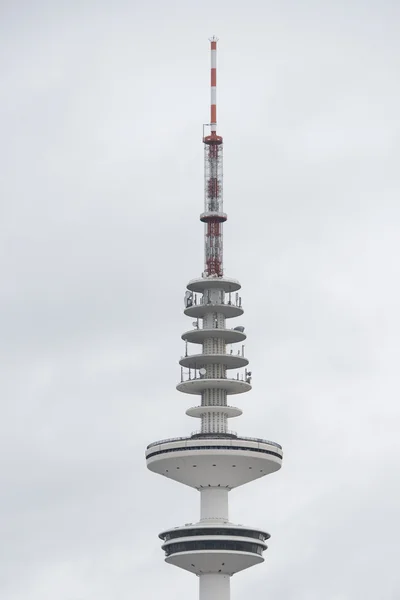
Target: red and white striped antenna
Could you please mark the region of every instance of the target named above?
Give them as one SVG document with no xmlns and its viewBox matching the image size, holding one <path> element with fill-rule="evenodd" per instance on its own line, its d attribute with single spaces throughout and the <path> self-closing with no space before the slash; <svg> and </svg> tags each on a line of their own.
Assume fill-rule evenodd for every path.
<svg viewBox="0 0 400 600">
<path fill-rule="evenodd" d="M 211 43 L 211 105 L 210 118 L 211 134 L 216 135 L 217 123 L 217 104 L 216 100 L 217 70 L 217 46 L 218 38 L 214 36 L 208 39 Z"/>
<path fill-rule="evenodd" d="M 211 44 L 211 91 L 210 122 L 209 127 L 211 128 L 210 135 L 204 137 L 204 126 L 203 131 L 205 178 L 205 202 L 204 211 L 200 217 L 205 224 L 205 252 L 204 275 L 208 277 L 223 277 L 223 223 L 228 217 L 223 211 L 223 138 L 217 135 L 217 104 L 216 100 L 217 66 L 217 36 L 208 39 Z"/>
</svg>

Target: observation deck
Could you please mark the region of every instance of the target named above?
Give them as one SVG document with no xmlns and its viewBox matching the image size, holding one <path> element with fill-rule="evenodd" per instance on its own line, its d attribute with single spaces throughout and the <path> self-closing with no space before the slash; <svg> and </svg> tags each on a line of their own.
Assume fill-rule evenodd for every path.
<svg viewBox="0 0 400 600">
<path fill-rule="evenodd" d="M 227 523 L 207 525 L 200 522 L 191 526 L 170 529 L 158 535 L 164 542 L 161 548 L 165 551 L 166 561 L 197 575 L 213 572 L 231 575 L 264 561 L 262 554 L 267 548 L 265 541 L 271 537 L 268 533 L 250 528 Z"/>
<path fill-rule="evenodd" d="M 280 469 L 283 455 L 281 446 L 277 443 L 257 438 L 248 438 L 228 432 L 224 433 L 197 433 L 189 437 L 175 438 L 152 443 L 147 447 L 146 454 L 147 466 L 152 471 L 196 489 L 205 488 L 209 486 L 232 489 L 276 471 Z"/>
</svg>

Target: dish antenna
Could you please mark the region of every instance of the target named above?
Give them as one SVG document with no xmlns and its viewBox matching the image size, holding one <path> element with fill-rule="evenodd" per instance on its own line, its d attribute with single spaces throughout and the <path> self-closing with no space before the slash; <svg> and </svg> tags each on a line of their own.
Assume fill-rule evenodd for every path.
<svg viewBox="0 0 400 600">
<path fill-rule="evenodd" d="M 203 376 L 206 374 L 206 370 L 204 367 L 200 369 L 199 372 L 200 375 Z"/>
</svg>

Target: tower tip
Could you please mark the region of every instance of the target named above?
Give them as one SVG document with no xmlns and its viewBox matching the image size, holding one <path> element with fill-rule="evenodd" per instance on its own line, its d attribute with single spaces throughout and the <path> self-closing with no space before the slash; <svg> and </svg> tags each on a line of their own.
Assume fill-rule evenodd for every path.
<svg viewBox="0 0 400 600">
<path fill-rule="evenodd" d="M 216 67 L 217 65 L 217 61 L 216 57 L 217 51 L 217 42 L 218 38 L 214 34 L 209 40 L 211 44 L 211 116 L 210 114 L 211 135 L 216 137 L 217 117 L 216 95 L 217 71 Z"/>
</svg>

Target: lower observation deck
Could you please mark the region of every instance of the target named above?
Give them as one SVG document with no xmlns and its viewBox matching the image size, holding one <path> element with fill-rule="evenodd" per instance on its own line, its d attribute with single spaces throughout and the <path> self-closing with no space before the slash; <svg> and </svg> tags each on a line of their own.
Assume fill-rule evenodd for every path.
<svg viewBox="0 0 400 600">
<path fill-rule="evenodd" d="M 166 553 L 165 561 L 176 566 L 195 574 L 200 575 L 204 573 L 213 573 L 217 572 L 223 574 L 232 575 L 251 567 L 264 562 L 262 554 L 265 549 L 262 544 L 254 542 L 243 542 L 239 540 L 222 541 L 216 540 L 204 540 L 202 541 L 188 541 L 163 547 Z"/>
<path fill-rule="evenodd" d="M 268 533 L 228 523 L 222 523 L 218 525 L 205 525 L 201 522 L 194 525 L 177 528 L 163 532 L 159 536 L 164 542 L 162 547 L 166 556 L 166 561 L 198 575 L 208 572 L 216 572 L 231 575 L 263 561 L 262 554 L 267 548 L 265 541 L 271 537 Z"/>
<path fill-rule="evenodd" d="M 187 394 L 200 395 L 205 390 L 217 388 L 224 391 L 229 395 L 240 394 L 250 391 L 252 388 L 251 384 L 246 379 L 232 378 L 207 378 L 199 376 L 185 381 L 181 381 L 177 386 L 177 390 Z"/>
<path fill-rule="evenodd" d="M 201 522 L 189 524 L 182 527 L 176 527 L 165 531 L 159 534 L 159 538 L 166 542 L 169 541 L 184 537 L 191 537 L 215 535 L 220 536 L 231 536 L 243 538 L 249 538 L 259 540 L 263 542 L 271 537 L 270 534 L 264 531 L 241 525 L 232 524 L 230 521 L 216 524 L 206 524 Z"/>
<path fill-rule="evenodd" d="M 189 486 L 198 489 L 211 486 L 231 489 L 272 473 L 280 469 L 283 455 L 281 446 L 277 443 L 256 438 L 247 438 L 234 435 L 212 433 L 214 434 L 197 434 L 191 437 L 170 439 L 150 444 L 146 451 L 147 466 L 152 471 Z"/>
</svg>

